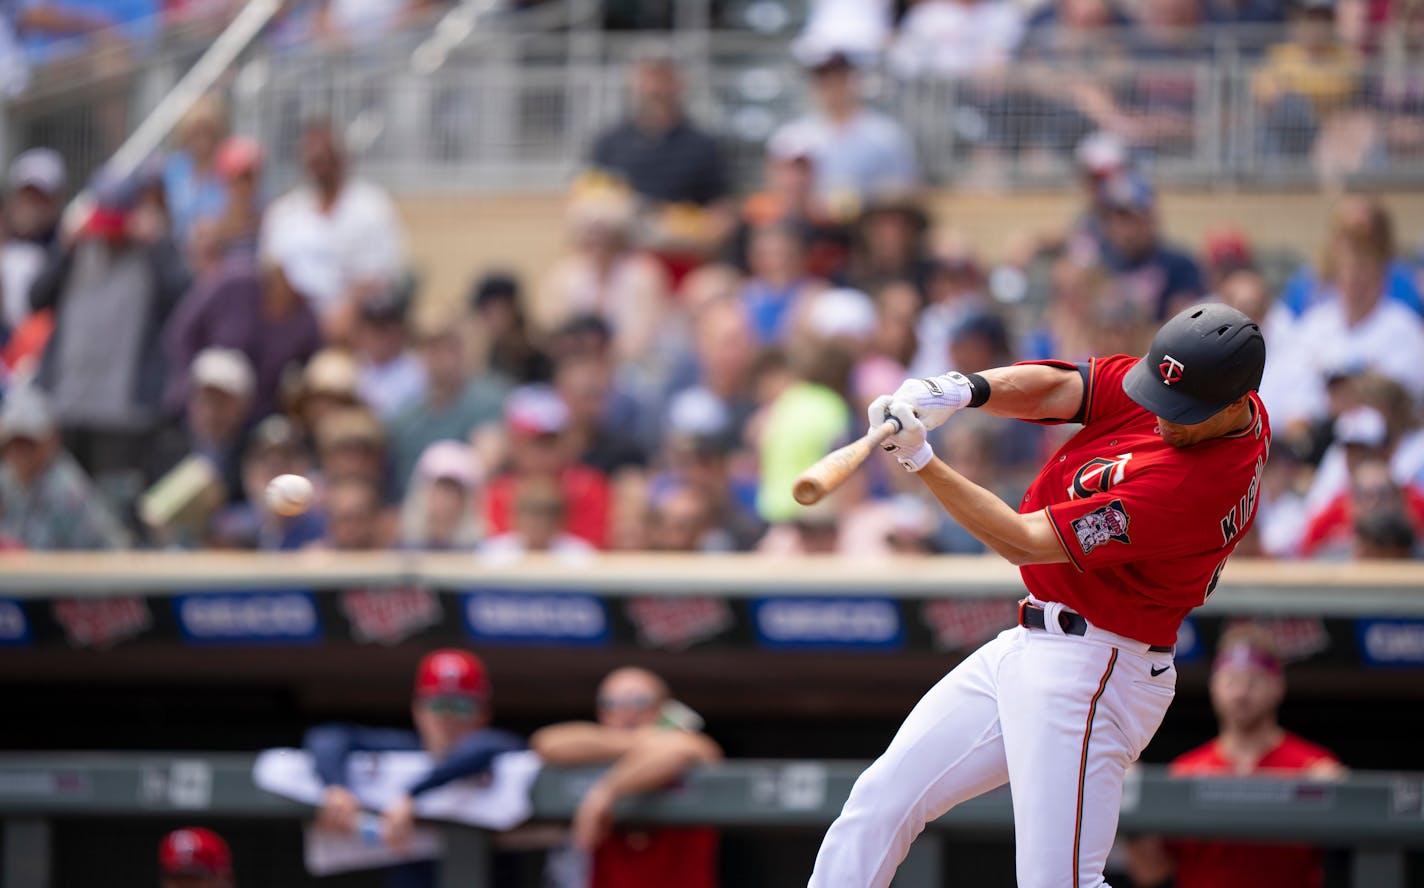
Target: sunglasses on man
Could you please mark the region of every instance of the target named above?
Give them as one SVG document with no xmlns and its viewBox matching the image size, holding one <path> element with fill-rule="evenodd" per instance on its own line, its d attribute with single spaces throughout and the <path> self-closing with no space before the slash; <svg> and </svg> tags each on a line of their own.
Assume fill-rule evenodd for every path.
<svg viewBox="0 0 1424 888">
<path fill-rule="evenodd" d="M 656 699 L 649 695 L 626 695 L 624 696 L 600 696 L 597 700 L 597 706 L 599 710 L 608 712 L 629 711 L 646 711 L 655 705 Z"/>
<path fill-rule="evenodd" d="M 476 698 L 465 696 L 437 696 L 426 698 L 422 701 L 423 706 L 432 714 L 449 716 L 457 718 L 470 718 L 482 709 L 482 702 Z"/>
</svg>

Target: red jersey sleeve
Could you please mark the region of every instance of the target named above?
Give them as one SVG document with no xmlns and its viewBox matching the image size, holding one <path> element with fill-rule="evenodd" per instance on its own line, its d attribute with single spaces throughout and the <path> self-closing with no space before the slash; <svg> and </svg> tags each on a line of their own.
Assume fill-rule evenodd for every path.
<svg viewBox="0 0 1424 888">
<path fill-rule="evenodd" d="M 1116 355 L 1100 358 L 1093 358 L 1089 360 L 1088 385 L 1085 395 L 1084 422 L 1088 425 L 1132 411 L 1137 411 L 1142 409 L 1126 395 L 1123 389 L 1123 379 L 1138 361 L 1138 357 L 1126 355 Z"/>
<path fill-rule="evenodd" d="M 1071 417 L 1047 418 L 1033 418 L 1026 421 L 1043 424 L 1080 423 L 1087 425 L 1103 417 L 1136 407 L 1122 390 L 1122 379 L 1139 358 L 1126 355 L 1117 355 L 1104 358 L 1092 358 L 1086 363 L 1079 364 L 1053 359 L 1018 362 L 1015 366 L 1039 365 L 1077 372 L 1082 376 L 1084 387 L 1083 399 L 1076 414 Z"/>
</svg>

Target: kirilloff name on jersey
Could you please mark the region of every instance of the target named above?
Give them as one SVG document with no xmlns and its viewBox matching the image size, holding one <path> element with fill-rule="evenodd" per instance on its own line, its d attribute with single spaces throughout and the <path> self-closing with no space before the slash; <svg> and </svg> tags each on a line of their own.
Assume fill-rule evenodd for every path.
<svg viewBox="0 0 1424 888">
<path fill-rule="evenodd" d="M 1072 522 L 1072 527 L 1084 554 L 1089 554 L 1098 546 L 1111 541 L 1117 541 L 1125 544 L 1130 542 L 1127 531 L 1129 519 L 1121 500 L 1115 500 L 1107 505 L 1085 514 Z"/>
<path fill-rule="evenodd" d="M 1228 544 L 1240 534 L 1241 528 L 1247 524 L 1255 511 L 1260 484 L 1265 463 L 1265 456 L 1257 458 L 1253 476 L 1248 486 L 1247 492 L 1241 497 L 1239 503 L 1231 508 L 1227 514 L 1221 518 L 1220 524 L 1223 536 L 1223 545 Z"/>
<path fill-rule="evenodd" d="M 1097 493 L 1104 493 L 1124 479 L 1128 464 L 1133 455 L 1131 452 L 1111 457 L 1094 457 L 1082 465 L 1074 475 L 1067 492 L 1070 499 L 1085 499 Z"/>
</svg>

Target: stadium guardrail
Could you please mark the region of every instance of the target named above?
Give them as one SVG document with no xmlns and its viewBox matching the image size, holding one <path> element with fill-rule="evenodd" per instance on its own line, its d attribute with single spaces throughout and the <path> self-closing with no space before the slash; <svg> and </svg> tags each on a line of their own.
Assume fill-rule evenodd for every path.
<svg viewBox="0 0 1424 888">
<path fill-rule="evenodd" d="M 1405 883 L 1405 851 L 1424 847 L 1424 773 L 1355 773 L 1339 783 L 1284 779 L 1173 779 L 1162 768 L 1143 766 L 1129 772 L 1121 810 L 1120 832 L 1306 842 L 1352 849 L 1351 888 L 1402 888 Z M 253 785 L 251 754 L 153 753 L 0 754 L 0 810 L 6 841 L 0 883 L 12 888 L 49 888 L 45 858 L 52 853 L 49 819 L 176 816 L 263 820 L 307 818 L 311 809 L 262 792 Z M 740 759 L 695 771 L 677 789 L 621 803 L 620 823 L 701 824 L 737 829 L 777 827 L 818 831 L 835 818 L 864 762 Z M 1011 836 L 1012 809 L 1006 788 L 961 805 L 936 822 L 916 844 L 896 885 L 942 885 L 944 843 L 956 836 Z M 531 792 L 534 821 L 567 821 L 596 771 L 549 769 L 540 774 Z M 485 886 L 489 837 L 473 830 L 451 826 L 443 885 Z"/>
<path fill-rule="evenodd" d="M 1424 103 L 1416 86 L 1424 77 L 1424 54 L 1391 37 L 1372 57 L 1343 56 L 1305 81 L 1286 61 L 1276 68 L 1269 49 L 1287 39 L 1283 26 L 1204 27 L 1147 39 L 1138 29 L 1104 29 L 1089 36 L 1035 32 L 1011 66 L 954 77 L 897 63 L 893 50 L 866 78 L 867 98 L 893 112 L 913 134 L 933 182 L 1057 187 L 1072 181 L 1073 146 L 1095 128 L 1118 130 L 1162 184 L 1222 187 L 1244 184 L 1310 185 L 1321 179 L 1389 183 L 1424 182 Z M 807 77 L 793 56 L 789 34 L 700 29 L 624 34 L 568 23 L 537 8 L 479 18 L 477 25 L 457 18 L 345 52 L 276 37 L 245 53 L 227 78 L 237 130 L 261 139 L 271 152 L 269 183 L 280 188 L 297 177 L 296 134 L 303 119 L 317 113 L 344 124 L 364 174 L 397 188 L 432 191 L 560 188 L 585 161 L 592 138 L 626 109 L 626 61 L 652 42 L 686 64 L 689 103 L 697 123 L 720 135 L 740 185 L 757 183 L 766 137 L 807 108 Z M 7 111 L 11 145 L 51 142 L 86 172 L 160 104 L 196 53 L 180 33 L 86 80 L 45 75 Z"/>
<path fill-rule="evenodd" d="M 0 595 L 22 600 L 55 597 L 98 597 L 136 591 L 157 595 L 211 590 L 314 589 L 419 585 L 441 588 L 485 586 L 516 590 L 596 589 L 674 597 L 715 593 L 725 597 L 862 595 L 868 592 L 917 599 L 1023 595 L 1025 591 L 1018 569 L 994 556 L 910 556 L 862 558 L 831 556 L 780 557 L 751 554 L 695 554 L 609 553 L 572 561 L 533 555 L 514 562 L 489 562 L 471 554 L 397 551 L 341 552 L 311 550 L 293 553 L 179 552 L 41 552 L 0 554 Z M 1233 558 L 1200 613 L 1335 616 L 1391 614 L 1404 618 L 1424 617 L 1424 563 L 1405 561 L 1306 562 Z"/>
</svg>

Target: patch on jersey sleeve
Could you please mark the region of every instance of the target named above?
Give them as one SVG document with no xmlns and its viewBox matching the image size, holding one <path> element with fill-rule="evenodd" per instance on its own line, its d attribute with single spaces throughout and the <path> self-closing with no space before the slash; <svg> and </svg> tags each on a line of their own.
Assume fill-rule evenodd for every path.
<svg viewBox="0 0 1424 888">
<path fill-rule="evenodd" d="M 1130 542 L 1127 531 L 1129 519 L 1121 500 L 1114 500 L 1109 504 L 1086 514 L 1072 521 L 1072 527 L 1084 554 L 1089 554 L 1098 546 L 1111 541 L 1117 541 L 1125 544 Z"/>
</svg>

